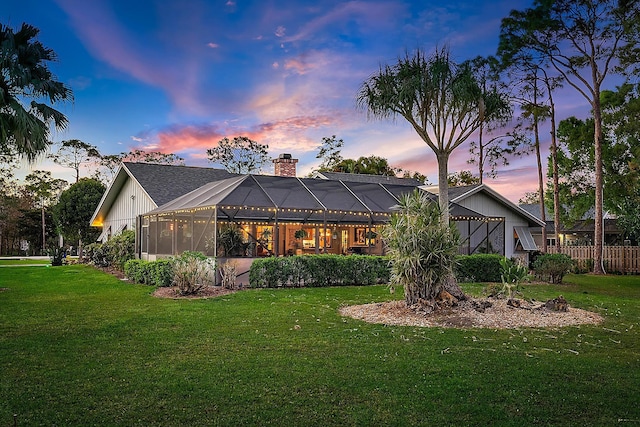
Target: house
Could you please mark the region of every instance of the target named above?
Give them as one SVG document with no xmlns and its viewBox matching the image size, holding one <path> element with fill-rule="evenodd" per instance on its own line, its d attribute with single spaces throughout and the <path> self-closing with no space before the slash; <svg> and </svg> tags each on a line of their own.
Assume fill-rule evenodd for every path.
<svg viewBox="0 0 640 427">
<path fill-rule="evenodd" d="M 469 253 L 476 253 L 478 245 L 486 245 L 484 252 L 498 252 L 502 248 L 502 254 L 509 258 L 518 257 L 528 261 L 529 252 L 537 251 L 537 247 L 533 238 L 532 231 L 538 229 L 545 224 L 540 219 L 513 203 L 485 184 L 478 184 L 469 186 L 449 187 L 449 202 L 458 205 L 488 217 L 501 220 L 487 221 L 483 224 L 469 223 L 470 228 L 467 234 L 474 236 L 474 227 L 486 227 L 486 234 L 489 238 L 480 237 L 475 239 L 469 239 Z M 420 187 L 434 194 L 438 194 L 438 186 L 426 186 Z"/>
<path fill-rule="evenodd" d="M 295 160 L 289 155 L 282 155 L 273 161 L 280 176 L 252 175 L 237 175 L 218 169 L 163 165 L 124 163 L 103 197 L 92 218 L 92 225 L 103 226 L 101 241 L 128 228 L 137 230 L 136 250 L 139 257 L 150 260 L 191 250 L 201 251 L 212 256 L 232 256 L 251 257 L 271 255 L 281 256 L 296 253 L 361 253 L 380 254 L 385 252 L 377 229 L 387 221 L 400 197 L 417 189 L 426 190 L 435 202 L 437 190 L 432 187 L 421 187 L 417 181 L 391 177 L 328 173 L 316 178 L 299 178 L 295 176 Z M 462 239 L 461 253 L 495 252 L 508 256 L 527 256 L 528 251 L 536 250 L 529 229 L 544 224 L 485 185 L 450 188 L 451 218 L 456 224 Z"/>
<path fill-rule="evenodd" d="M 99 203 L 90 221 L 91 225 L 102 228 L 102 232 L 97 240 L 103 242 L 107 240 L 112 235 L 118 234 L 125 229 L 136 229 L 136 219 L 142 214 L 150 211 L 178 197 L 212 181 L 228 178 L 235 175 L 221 169 L 123 162 Z"/>
<path fill-rule="evenodd" d="M 560 224 L 560 232 L 558 238 L 561 246 L 593 246 L 595 230 L 594 215 L 594 209 L 590 209 L 581 219 L 570 225 Z M 616 217 L 606 212 L 604 214 L 604 233 L 605 245 L 611 246 L 622 245 L 634 245 L 637 243 L 633 239 L 625 240 L 624 231 L 619 228 Z M 549 247 L 555 246 L 556 238 L 553 213 L 547 210 L 545 214 L 546 225 L 547 245 Z M 520 204 L 522 209 L 539 218 L 541 213 L 539 204 Z M 542 228 L 532 228 L 532 234 L 537 246 L 542 249 Z"/>
</svg>

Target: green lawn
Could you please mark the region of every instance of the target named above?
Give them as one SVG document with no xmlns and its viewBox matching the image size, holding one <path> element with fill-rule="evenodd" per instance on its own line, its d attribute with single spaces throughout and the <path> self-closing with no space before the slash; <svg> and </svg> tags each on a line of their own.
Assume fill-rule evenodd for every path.
<svg viewBox="0 0 640 427">
<path fill-rule="evenodd" d="M 50 264 L 50 259 L 45 259 L 13 258 L 10 259 L 0 259 L 0 266 L 5 266 L 28 265 L 43 265 Z"/>
<path fill-rule="evenodd" d="M 384 286 L 246 291 L 211 300 L 163 300 L 152 297 L 150 287 L 129 284 L 85 266 L 0 268 L 0 374 L 0 426 L 25 425 L 279 425 L 620 425 L 640 425 L 640 276 L 568 276 L 562 286 L 528 285 L 525 295 L 541 300 L 563 294 L 573 306 L 597 311 L 607 319 L 603 325 L 544 329 L 520 329 L 508 330 L 387 327 L 340 317 L 336 311 L 340 305 L 383 301 L 392 298 Z M 466 285 L 468 292 L 479 292 L 481 285 Z"/>
</svg>

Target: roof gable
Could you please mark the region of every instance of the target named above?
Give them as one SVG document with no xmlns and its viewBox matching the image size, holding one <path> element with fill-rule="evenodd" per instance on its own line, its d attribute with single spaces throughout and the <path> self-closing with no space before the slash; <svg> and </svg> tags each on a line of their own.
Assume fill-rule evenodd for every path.
<svg viewBox="0 0 640 427">
<path fill-rule="evenodd" d="M 105 218 L 118 198 L 123 188 L 129 180 L 133 180 L 157 207 L 181 196 L 210 182 L 238 176 L 221 169 L 142 163 L 122 162 L 114 178 L 103 195 L 91 219 L 90 223 L 95 225 L 100 219 Z"/>
<path fill-rule="evenodd" d="M 479 193 L 483 194 L 512 211 L 516 214 L 527 219 L 531 225 L 545 226 L 545 223 L 533 215 L 507 199 L 496 191 L 484 184 L 479 184 L 475 185 L 456 187 L 451 187 L 449 192 L 450 202 L 455 203 L 460 203 L 465 199 Z"/>
<path fill-rule="evenodd" d="M 124 162 L 123 164 L 133 178 L 134 177 L 155 203 L 159 206 L 164 204 L 196 189 L 208 183 L 238 176 L 223 169 L 185 166 L 151 164 L 147 163 L 134 163 Z"/>
</svg>

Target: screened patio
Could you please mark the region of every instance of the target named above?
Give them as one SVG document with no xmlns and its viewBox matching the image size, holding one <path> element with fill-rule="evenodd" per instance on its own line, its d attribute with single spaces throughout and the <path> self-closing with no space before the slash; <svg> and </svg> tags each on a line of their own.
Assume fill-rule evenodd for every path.
<svg viewBox="0 0 640 427">
<path fill-rule="evenodd" d="M 209 183 L 142 216 L 139 249 L 141 258 L 150 260 L 187 251 L 199 251 L 209 256 L 230 257 L 252 257 L 320 253 L 347 254 L 384 254 L 384 249 L 378 228 L 385 223 L 402 195 L 412 192 L 416 188 L 410 186 L 257 175 L 245 175 Z M 500 218 L 488 218 L 458 205 L 452 205 L 451 216 L 461 234 L 461 253 L 482 252 L 484 248 L 504 253 L 504 220 Z M 436 202 L 436 197 L 429 195 Z"/>
</svg>

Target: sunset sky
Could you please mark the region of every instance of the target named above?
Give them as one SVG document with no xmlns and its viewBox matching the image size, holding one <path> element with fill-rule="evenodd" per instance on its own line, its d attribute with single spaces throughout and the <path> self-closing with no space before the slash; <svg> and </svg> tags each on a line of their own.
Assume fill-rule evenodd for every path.
<svg viewBox="0 0 640 427">
<path fill-rule="evenodd" d="M 448 45 L 456 62 L 495 53 L 501 19 L 512 9 L 522 9 L 532 5 L 529 0 L 465 1 L 356 1 L 128 0 L 7 0 L 0 8 L 0 22 L 18 28 L 24 21 L 41 29 L 39 40 L 58 54 L 58 62 L 49 65 L 58 78 L 74 90 L 74 104 L 59 106 L 71 122 L 65 132 L 54 134 L 54 142 L 75 138 L 97 146 L 102 154 L 115 154 L 136 149 L 177 153 L 191 166 L 215 166 L 206 160 L 206 151 L 224 137 L 247 136 L 269 147 L 270 156 L 288 153 L 299 159 L 298 176 L 304 176 L 320 163 L 315 157 L 322 137 L 334 135 L 346 141 L 342 153 L 347 158 L 375 155 L 387 158 L 392 166 L 423 172 L 433 184 L 438 180 L 435 156 L 402 118 L 395 121 L 369 121 L 365 113 L 356 109 L 355 98 L 359 86 L 383 64 L 391 64 L 406 52 L 418 48 L 431 52 L 437 46 Z M 516 203 L 526 191 L 536 191 L 535 157 L 513 160 L 495 179 L 484 182 Z M 559 97 L 558 119 L 574 115 L 583 118 L 589 113 L 586 101 L 567 91 Z M 452 172 L 476 167 L 466 163 L 469 157 L 467 142 L 455 152 L 448 168 Z M 72 181 L 73 172 L 41 161 L 30 168 L 53 170 L 54 176 Z M 548 129 L 543 134 L 545 165 L 548 152 Z"/>
</svg>

